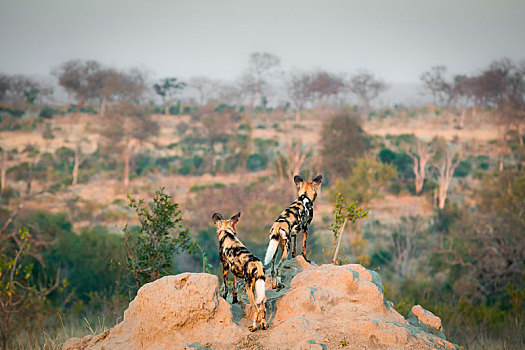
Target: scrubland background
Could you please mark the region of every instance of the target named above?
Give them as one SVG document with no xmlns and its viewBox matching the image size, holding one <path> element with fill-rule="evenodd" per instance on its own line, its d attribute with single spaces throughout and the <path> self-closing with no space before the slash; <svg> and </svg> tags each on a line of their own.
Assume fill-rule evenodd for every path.
<svg viewBox="0 0 525 350">
<path fill-rule="evenodd" d="M 442 317 L 447 338 L 470 349 L 520 348 L 524 346 L 525 258 L 525 175 L 524 171 L 525 63 L 501 58 L 477 72 L 448 72 L 444 66 L 435 66 L 420 74 L 424 103 L 411 105 L 374 103 L 392 86 L 369 71 L 334 73 L 322 69 L 282 71 L 279 56 L 261 52 L 250 55 L 242 77 L 228 84 L 205 77 L 152 79 L 145 69 L 122 70 L 96 61 L 74 60 L 59 63 L 50 70 L 56 80 L 52 85 L 24 75 L 0 75 L 0 319 L 3 348 L 57 348 L 69 337 L 101 332 L 117 323 L 138 289 L 127 266 L 127 251 L 122 232 L 126 224 L 133 232 L 139 224 L 136 212 L 128 206 L 128 196 L 149 202 L 160 187 L 179 205 L 184 226 L 203 250 L 194 254 L 176 253 L 170 272 L 202 271 L 205 256 L 205 270 L 220 276 L 216 234 L 210 218 L 214 211 L 229 216 L 242 211 L 237 235 L 260 259 L 264 256 L 270 226 L 284 208 L 296 198 L 293 175 L 300 174 L 308 180 L 322 173 L 323 182 L 308 240 L 308 258 L 318 264 L 331 263 L 334 250 L 333 213 L 338 194 L 368 210 L 368 218 L 345 226 L 337 263 L 358 263 L 381 273 L 387 297 L 404 316 L 416 303 Z"/>
</svg>

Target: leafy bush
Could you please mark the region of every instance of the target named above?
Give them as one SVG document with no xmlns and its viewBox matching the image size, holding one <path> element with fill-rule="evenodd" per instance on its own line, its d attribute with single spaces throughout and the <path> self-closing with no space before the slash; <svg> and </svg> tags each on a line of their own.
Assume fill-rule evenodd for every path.
<svg viewBox="0 0 525 350">
<path fill-rule="evenodd" d="M 472 167 L 470 162 L 466 160 L 464 160 L 459 163 L 454 172 L 453 177 L 460 177 L 462 178 L 468 176 L 471 171 Z"/>
<path fill-rule="evenodd" d="M 173 257 L 175 253 L 184 252 L 195 253 L 198 247 L 190 235 L 189 229 L 182 225 L 182 216 L 178 204 L 171 201 L 171 197 L 165 193 L 162 187 L 156 193 L 152 202 L 146 205 L 142 199 L 137 201 L 128 195 L 129 206 L 136 211 L 140 225 L 135 234 L 126 225 L 124 229 L 124 239 L 128 255 L 127 260 L 127 266 L 132 273 L 138 287 L 174 272 Z"/>
<path fill-rule="evenodd" d="M 151 156 L 147 154 L 141 153 L 134 156 L 133 161 L 135 165 L 135 172 L 138 177 L 147 173 L 152 170 L 153 164 L 153 160 Z"/>
<path fill-rule="evenodd" d="M 81 108 L 80 112 L 83 113 L 95 115 L 98 114 L 98 110 L 92 106 L 90 105 L 89 105 Z M 75 105 L 71 105 L 67 110 L 66 112 L 69 113 L 76 113 L 77 109 L 77 106 Z"/>
<path fill-rule="evenodd" d="M 8 112 L 9 113 L 15 118 L 21 118 L 25 113 L 25 111 L 24 110 L 14 109 L 9 109 Z"/>
<path fill-rule="evenodd" d="M 210 188 L 225 188 L 226 186 L 225 184 L 221 183 L 213 183 L 215 184 L 207 185 L 200 185 L 196 184 L 191 186 L 190 188 L 190 192 L 197 192 Z"/>
<path fill-rule="evenodd" d="M 256 154 L 252 154 L 247 158 L 246 165 L 247 170 L 254 172 L 257 171 L 263 170 L 267 168 L 268 159 L 267 156 L 259 154 L 260 153 L 254 153 Z"/>
<path fill-rule="evenodd" d="M 42 108 L 39 114 L 40 117 L 46 119 L 50 119 L 57 115 L 61 113 L 56 109 L 54 109 L 49 107 L 45 107 L 43 108 Z"/>
<path fill-rule="evenodd" d="M 15 181 L 18 181 L 25 180 L 27 176 L 29 170 L 29 166 L 30 166 L 28 162 L 22 162 L 8 169 L 7 174 L 9 174 L 14 177 Z"/>
<path fill-rule="evenodd" d="M 8 188 L 2 188 L 0 194 L 0 204 L 3 205 L 8 205 L 10 200 L 16 198 L 20 197 L 20 193 L 16 189 L 11 187 L 6 187 Z"/>
<path fill-rule="evenodd" d="M 182 163 L 180 168 L 176 171 L 180 174 L 183 175 L 197 175 L 202 173 L 201 165 L 202 165 L 204 161 L 202 157 L 196 155 L 191 158 L 186 158 L 182 159 Z"/>
<path fill-rule="evenodd" d="M 171 167 L 169 166 L 181 157 L 178 156 L 170 156 L 166 157 L 161 157 L 156 159 L 154 165 L 157 167 L 168 170 Z"/>
<path fill-rule="evenodd" d="M 382 163 L 392 163 L 395 161 L 396 157 L 396 153 L 393 151 L 387 148 L 382 148 L 378 155 Z"/>
<path fill-rule="evenodd" d="M 180 101 L 177 105 L 173 105 L 169 107 L 169 114 L 172 115 L 177 115 L 181 113 L 181 108 Z"/>
</svg>

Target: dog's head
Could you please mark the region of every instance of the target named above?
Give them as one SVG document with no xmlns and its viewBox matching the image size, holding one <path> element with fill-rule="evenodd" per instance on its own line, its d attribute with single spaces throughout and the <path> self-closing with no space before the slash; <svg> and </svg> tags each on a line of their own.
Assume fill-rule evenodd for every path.
<svg viewBox="0 0 525 350">
<path fill-rule="evenodd" d="M 321 184 L 322 180 L 322 176 L 320 175 L 316 176 L 313 180 L 309 182 L 305 182 L 300 175 L 294 175 L 294 181 L 296 185 L 298 192 L 298 196 L 306 195 L 312 202 L 316 199 L 318 190 Z"/>
<path fill-rule="evenodd" d="M 217 228 L 218 235 L 221 231 L 226 230 L 231 230 L 235 235 L 236 233 L 236 224 L 238 223 L 241 213 L 239 212 L 233 216 L 229 219 L 225 220 L 221 214 L 217 213 L 212 214 L 212 219 Z"/>
</svg>

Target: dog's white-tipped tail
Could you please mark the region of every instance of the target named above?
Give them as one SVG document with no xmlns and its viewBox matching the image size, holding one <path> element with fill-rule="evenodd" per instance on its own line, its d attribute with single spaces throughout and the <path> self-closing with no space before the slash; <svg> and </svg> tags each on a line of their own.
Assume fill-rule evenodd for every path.
<svg viewBox="0 0 525 350">
<path fill-rule="evenodd" d="M 269 264 L 273 258 L 277 250 L 279 244 L 278 240 L 275 239 L 271 239 L 268 246 L 264 261 L 264 264 L 265 266 Z"/>
<path fill-rule="evenodd" d="M 261 278 L 262 279 L 258 279 L 255 284 L 256 303 L 257 305 L 261 303 L 262 303 L 265 297 L 265 280 Z"/>
</svg>

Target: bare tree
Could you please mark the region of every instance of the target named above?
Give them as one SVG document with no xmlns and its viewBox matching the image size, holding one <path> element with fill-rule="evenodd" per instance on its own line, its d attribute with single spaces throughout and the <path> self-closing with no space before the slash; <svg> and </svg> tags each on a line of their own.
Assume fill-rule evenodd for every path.
<svg viewBox="0 0 525 350">
<path fill-rule="evenodd" d="M 71 60 L 63 63 L 57 68 L 52 71 L 52 74 L 58 77 L 59 83 L 68 92 L 68 102 L 69 100 L 69 95 L 74 94 L 77 101 L 77 116 L 86 102 L 90 99 L 97 96 L 103 85 L 103 81 L 100 73 L 103 69 L 102 65 L 98 62 L 93 60 L 88 61 L 76 60 Z"/>
<path fill-rule="evenodd" d="M 239 81 L 239 84 L 225 83 L 219 84 L 219 99 L 226 103 L 230 105 L 242 105 L 247 96 L 247 90 L 243 88 L 243 83 Z"/>
<path fill-rule="evenodd" d="M 517 130 L 520 141 L 520 146 L 523 146 L 523 141 L 521 133 L 521 125 L 525 117 L 525 62 L 516 63 L 506 58 L 494 62 L 481 74 L 475 78 L 476 87 L 474 91 L 478 104 L 494 108 L 495 121 L 500 130 L 500 154 L 499 169 L 503 171 L 504 160 L 504 156 L 507 151 L 507 139 L 509 130 L 514 126 Z"/>
<path fill-rule="evenodd" d="M 424 221 L 419 217 L 401 217 L 401 222 L 398 226 L 396 231 L 392 235 L 393 251 L 392 260 L 396 274 L 402 279 L 410 277 L 413 272 L 409 269 L 414 267 L 413 260 L 417 257 L 419 249 L 419 237 L 423 230 L 422 226 Z"/>
<path fill-rule="evenodd" d="M 286 86 L 288 95 L 293 102 L 296 108 L 295 118 L 295 122 L 300 122 L 301 112 L 304 107 L 305 103 L 311 98 L 312 94 L 312 79 L 311 75 L 305 72 L 298 71 L 294 71 L 289 74 L 286 82 Z"/>
<path fill-rule="evenodd" d="M 104 69 L 99 72 L 100 77 L 99 78 L 101 81 L 99 85 L 100 90 L 99 92 L 101 101 L 100 104 L 99 115 L 104 117 L 108 101 L 113 97 L 123 93 L 126 88 L 126 75 L 114 69 L 108 68 L 110 69 Z"/>
<path fill-rule="evenodd" d="M 9 76 L 6 75 L 2 73 L 0 73 L 0 101 L 4 101 L 4 98 L 9 87 Z"/>
<path fill-rule="evenodd" d="M 142 106 L 129 102 L 121 101 L 108 109 L 108 118 L 101 122 L 101 126 L 99 132 L 103 137 L 104 144 L 102 150 L 111 154 L 116 153 L 120 153 L 124 164 L 123 183 L 126 192 L 129 187 L 130 161 L 134 150 L 137 145 L 148 140 L 150 137 L 158 134 L 159 130 L 158 124 L 154 122 Z"/>
<path fill-rule="evenodd" d="M 290 171 L 289 175 L 291 180 L 295 175 L 300 174 L 303 165 L 308 158 L 311 157 L 311 152 L 313 148 L 313 143 L 307 146 L 303 144 L 301 138 L 294 138 L 287 145 L 290 161 Z"/>
<path fill-rule="evenodd" d="M 462 75 L 456 75 L 453 82 L 452 86 L 450 99 L 453 104 L 460 110 L 459 118 L 457 128 L 462 129 L 464 128 L 466 116 L 467 109 L 471 102 L 474 97 L 474 87 L 475 81 L 473 78 Z"/>
<path fill-rule="evenodd" d="M 248 67 L 245 73 L 243 74 L 244 78 L 242 79 L 246 84 L 245 86 L 247 87 L 252 95 L 252 108 L 257 107 L 257 101 L 261 101 L 261 96 L 265 87 L 268 83 L 268 80 L 272 75 L 276 74 L 280 65 L 280 58 L 277 56 L 269 53 L 261 52 L 255 52 L 250 54 Z"/>
<path fill-rule="evenodd" d="M 434 155 L 434 161 L 438 169 L 438 181 L 439 185 L 438 194 L 438 209 L 444 209 L 448 190 L 455 170 L 462 158 L 463 152 L 463 146 L 450 144 L 443 138 L 435 138 L 433 141 L 433 145 L 435 150 Z"/>
<path fill-rule="evenodd" d="M 429 90 L 432 94 L 434 104 L 441 103 L 445 103 L 449 102 L 451 94 L 452 87 L 446 80 L 445 76 L 447 69 L 445 66 L 433 66 L 430 70 L 423 73 L 420 77 L 420 79 L 423 83 L 425 88 Z"/>
<path fill-rule="evenodd" d="M 217 152 L 216 149 L 216 145 L 220 144 L 224 150 L 228 141 L 237 131 L 237 123 L 240 119 L 240 115 L 233 110 L 227 108 L 216 112 L 214 107 L 210 105 L 207 105 L 196 114 L 200 119 L 203 125 L 202 131 L 203 133 L 203 139 L 206 139 L 208 151 L 207 153 L 208 157 L 207 163 L 211 174 L 215 174 L 217 170 L 216 163 Z"/>
<path fill-rule="evenodd" d="M 217 88 L 217 83 L 209 78 L 202 76 L 197 76 L 189 79 L 188 84 L 189 87 L 193 88 L 198 91 L 199 95 L 199 103 L 204 106 L 208 101 Z"/>
<path fill-rule="evenodd" d="M 413 167 L 415 178 L 415 193 L 418 194 L 422 191 L 426 175 L 425 174 L 426 165 L 431 156 L 428 145 L 423 142 L 416 137 L 415 140 L 415 149 L 406 153 L 413 159 L 414 164 Z"/>
<path fill-rule="evenodd" d="M 322 108 L 323 100 L 333 95 L 335 101 L 337 101 L 337 96 L 346 86 L 344 80 L 336 75 L 325 71 L 321 70 L 314 73 L 311 79 L 310 88 L 311 96 L 317 100 L 317 104 L 318 108 Z"/>
<path fill-rule="evenodd" d="M 386 83 L 381 80 L 377 78 L 371 73 L 363 70 L 356 74 L 351 77 L 348 85 L 348 89 L 352 92 L 358 96 L 359 102 L 360 107 L 367 113 L 370 109 L 370 101 L 374 99 L 379 96 L 379 94 L 386 90 L 388 87 Z"/>
<path fill-rule="evenodd" d="M 40 84 L 32 78 L 22 75 L 15 75 L 11 76 L 3 76 L 0 80 L 0 90 L 1 88 L 0 94 L 2 98 L 6 103 L 10 104 L 16 108 L 21 108 L 27 105 L 32 105 L 35 103 L 40 92 Z"/>
<path fill-rule="evenodd" d="M 75 141 L 74 156 L 74 164 L 72 172 L 72 186 L 76 186 L 78 183 L 79 173 L 79 169 L 80 165 L 84 159 L 84 156 L 82 148 L 84 143 L 86 140 L 84 136 L 83 135 L 79 135 Z"/>
<path fill-rule="evenodd" d="M 6 150 L 0 147 L 0 153 L 1 151 L 0 158 L 0 191 L 4 191 L 7 187 L 6 176 L 9 165 L 8 160 L 8 156 Z"/>
</svg>

